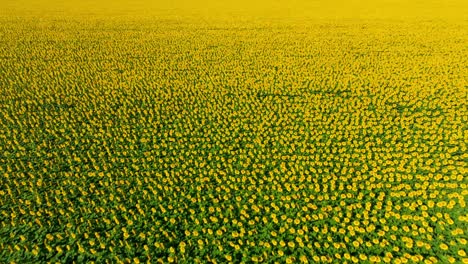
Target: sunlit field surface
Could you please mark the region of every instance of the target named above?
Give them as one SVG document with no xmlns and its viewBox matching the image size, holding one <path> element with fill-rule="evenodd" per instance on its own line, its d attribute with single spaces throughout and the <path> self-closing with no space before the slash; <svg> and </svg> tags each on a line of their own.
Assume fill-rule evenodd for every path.
<svg viewBox="0 0 468 264">
<path fill-rule="evenodd" d="M 0 263 L 147 263 L 254 263 L 468 263 L 468 178 L 468 1 L 245 1 L 224 3 L 217 1 L 90 1 L 0 0 L 0 199 Z"/>
</svg>

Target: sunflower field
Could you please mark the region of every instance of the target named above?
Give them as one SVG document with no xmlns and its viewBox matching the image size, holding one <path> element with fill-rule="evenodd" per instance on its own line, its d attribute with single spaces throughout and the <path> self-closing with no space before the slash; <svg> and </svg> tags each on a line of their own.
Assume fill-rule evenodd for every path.
<svg viewBox="0 0 468 264">
<path fill-rule="evenodd" d="M 447 7 L 434 0 L 423 6 L 397 6 L 385 13 L 376 3 L 390 4 L 384 1 L 363 1 L 366 10 L 348 3 L 333 13 L 334 7 L 293 1 L 298 8 L 284 8 L 278 0 L 265 11 L 260 4 L 247 8 L 210 2 L 207 10 L 195 5 L 178 9 L 168 2 L 129 4 L 122 0 L 112 7 L 102 4 L 34 0 L 3 0 L 0 15 L 0 263 L 468 263 L 468 145 L 468 20 L 460 14 L 468 7 L 463 1 L 447 1 Z M 363 9 L 358 17 L 345 10 Z"/>
</svg>

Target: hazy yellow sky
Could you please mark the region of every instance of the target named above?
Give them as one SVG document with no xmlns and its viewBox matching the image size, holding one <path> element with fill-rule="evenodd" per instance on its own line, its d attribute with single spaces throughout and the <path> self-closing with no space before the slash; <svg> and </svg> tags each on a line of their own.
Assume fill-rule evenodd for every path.
<svg viewBox="0 0 468 264">
<path fill-rule="evenodd" d="M 220 18 L 234 19 L 247 18 L 269 18 L 344 19 L 348 18 L 356 19 L 445 19 L 468 20 L 468 0 L 268 0 L 160 0 L 29 0 L 0 0 L 1 9 L 0 14 L 7 15 L 13 14 L 22 15 L 58 15 L 62 14 L 110 16 L 126 15 L 131 16 L 196 16 L 215 19 Z"/>
</svg>

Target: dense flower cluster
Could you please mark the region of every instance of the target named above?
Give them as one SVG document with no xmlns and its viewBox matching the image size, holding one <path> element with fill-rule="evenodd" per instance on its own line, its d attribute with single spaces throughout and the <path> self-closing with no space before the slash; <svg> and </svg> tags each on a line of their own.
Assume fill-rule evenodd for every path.
<svg viewBox="0 0 468 264">
<path fill-rule="evenodd" d="M 222 263 L 226 262 L 357 263 L 468 262 L 467 165 L 468 120 L 466 27 L 428 21 L 420 23 L 345 21 L 305 21 L 298 23 L 211 24 L 200 21 L 158 20 L 21 20 L 10 19 L 0 23 L 0 189 L 0 262 L 104 262 Z"/>
</svg>

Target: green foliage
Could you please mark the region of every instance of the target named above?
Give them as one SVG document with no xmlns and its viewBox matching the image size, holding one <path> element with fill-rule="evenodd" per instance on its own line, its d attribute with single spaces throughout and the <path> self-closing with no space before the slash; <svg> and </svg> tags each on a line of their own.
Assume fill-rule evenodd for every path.
<svg viewBox="0 0 468 264">
<path fill-rule="evenodd" d="M 67 263 L 136 262 L 235 262 L 396 262 L 466 262 L 467 224 L 467 125 L 466 43 L 458 40 L 463 36 L 461 27 L 432 21 L 423 23 L 344 21 L 337 23 L 325 20 L 294 23 L 211 24 L 196 20 L 181 21 L 122 19 L 97 20 L 83 17 L 56 21 L 27 19 L 0 22 L 0 227 L 0 262 L 62 262 Z"/>
</svg>

